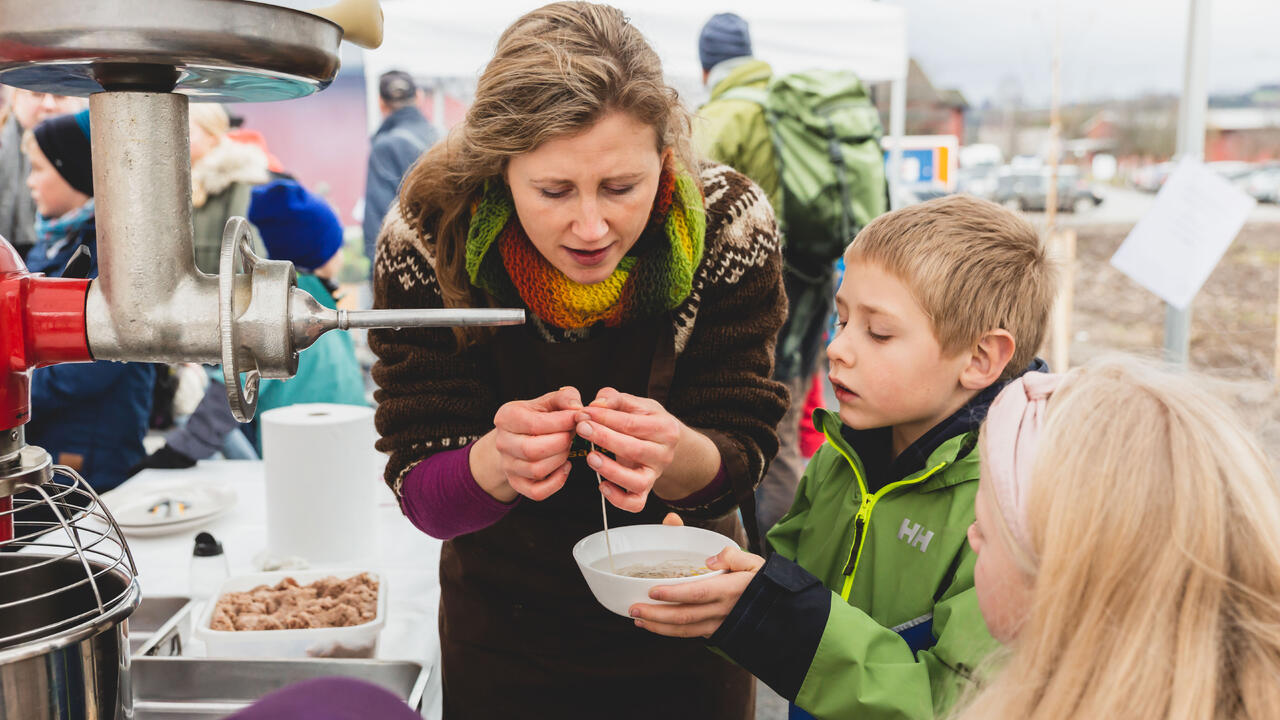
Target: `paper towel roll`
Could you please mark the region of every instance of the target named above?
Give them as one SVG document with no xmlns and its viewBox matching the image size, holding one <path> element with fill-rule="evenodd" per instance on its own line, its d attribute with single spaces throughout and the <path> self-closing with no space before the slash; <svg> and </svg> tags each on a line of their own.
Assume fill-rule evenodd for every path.
<svg viewBox="0 0 1280 720">
<path fill-rule="evenodd" d="M 385 458 L 375 450 L 374 409 L 362 406 L 316 403 L 280 407 L 261 414 L 268 543 L 265 554 L 268 562 L 299 557 L 313 566 L 336 565 L 361 565 L 376 556 L 375 510 Z"/>
</svg>

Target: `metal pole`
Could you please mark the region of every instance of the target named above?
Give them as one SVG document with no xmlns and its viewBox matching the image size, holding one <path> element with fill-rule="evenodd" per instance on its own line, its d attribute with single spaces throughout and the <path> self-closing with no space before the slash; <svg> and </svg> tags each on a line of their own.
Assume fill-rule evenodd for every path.
<svg viewBox="0 0 1280 720">
<path fill-rule="evenodd" d="M 1059 156 L 1061 152 L 1060 87 L 1062 40 L 1062 9 L 1060 0 L 1056 4 L 1055 32 L 1051 70 L 1051 101 L 1048 152 L 1049 173 L 1046 191 L 1045 219 L 1047 240 L 1052 241 L 1056 230 L 1058 195 Z"/>
<path fill-rule="evenodd" d="M 903 143 L 904 142 L 907 86 L 906 71 L 903 77 L 892 81 L 890 87 L 890 123 L 889 134 L 894 139 L 889 151 L 887 172 L 890 200 L 890 209 L 897 209 L 900 201 L 902 177 Z"/>
<path fill-rule="evenodd" d="M 1176 160 L 1188 157 L 1203 159 L 1208 96 L 1207 89 L 1209 58 L 1210 0 L 1189 0 L 1190 5 L 1183 89 L 1178 115 Z M 1164 342 L 1164 357 L 1169 362 L 1185 365 L 1188 361 L 1191 321 L 1190 306 L 1183 310 L 1168 304 L 1166 311 Z"/>
</svg>

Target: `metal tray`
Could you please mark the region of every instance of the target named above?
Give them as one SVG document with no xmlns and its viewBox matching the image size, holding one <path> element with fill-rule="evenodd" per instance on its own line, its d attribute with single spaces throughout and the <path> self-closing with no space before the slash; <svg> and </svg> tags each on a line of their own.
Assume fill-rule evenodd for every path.
<svg viewBox="0 0 1280 720">
<path fill-rule="evenodd" d="M 340 676 L 364 680 L 389 690 L 415 709 L 420 708 L 429 673 L 419 663 L 373 660 L 271 660 L 159 657 L 134 657 L 132 672 L 136 720 L 178 720 L 223 718 L 243 708 L 264 695 L 293 683 L 314 678 Z"/>
<path fill-rule="evenodd" d="M 169 656 L 182 654 L 185 626 L 190 620 L 190 613 L 193 606 L 190 598 L 183 596 L 143 597 L 138 609 L 129 617 L 129 636 L 130 652 L 131 656 L 152 655 Z"/>
<path fill-rule="evenodd" d="M 184 93 L 201 100 L 224 102 L 252 102 L 288 99 L 308 95 L 329 86 L 337 72 L 342 28 L 328 20 L 306 12 L 241 0 L 0 0 L 0 83 L 58 94 L 85 96 L 105 89 Z"/>
</svg>

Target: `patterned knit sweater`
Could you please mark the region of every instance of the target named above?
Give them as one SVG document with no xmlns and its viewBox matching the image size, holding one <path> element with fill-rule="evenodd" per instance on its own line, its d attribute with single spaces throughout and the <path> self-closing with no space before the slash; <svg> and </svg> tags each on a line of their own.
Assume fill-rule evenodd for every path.
<svg viewBox="0 0 1280 720">
<path fill-rule="evenodd" d="M 718 447 L 731 482 L 717 498 L 700 498 L 698 507 L 676 507 L 696 517 L 715 517 L 733 509 L 744 489 L 756 486 L 777 449 L 776 427 L 788 402 L 785 386 L 770 379 L 775 340 L 786 313 L 778 236 L 773 211 L 760 189 L 746 177 L 723 165 L 711 165 L 701 173 L 707 216 L 705 250 L 688 298 L 670 314 L 676 358 L 666 409 L 687 425 L 706 433 Z M 378 384 L 376 426 L 381 437 L 376 448 L 390 455 L 384 478 L 398 497 L 407 472 L 428 456 L 471 443 L 493 428 L 493 417 L 502 404 L 517 398 L 499 397 L 491 346 L 485 342 L 457 353 L 448 327 L 370 331 L 369 344 L 378 357 L 372 376 Z M 411 227 L 396 205 L 389 212 L 378 240 L 374 273 L 375 308 L 440 308 L 444 304 L 434 269 L 435 250 L 432 229 Z M 579 334 L 560 332 L 531 318 L 547 342 L 572 342 Z"/>
</svg>

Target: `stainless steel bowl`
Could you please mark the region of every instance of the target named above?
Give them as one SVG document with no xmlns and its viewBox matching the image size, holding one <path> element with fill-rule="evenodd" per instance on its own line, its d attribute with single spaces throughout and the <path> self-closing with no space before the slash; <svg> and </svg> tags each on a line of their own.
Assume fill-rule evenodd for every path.
<svg viewBox="0 0 1280 720">
<path fill-rule="evenodd" d="M 88 561 L 103 602 L 102 611 L 80 558 L 6 553 L 0 554 L 0 638 L 23 637 L 0 646 L 0 718 L 7 720 L 111 720 L 133 717 L 126 619 L 139 604 L 140 590 L 137 581 L 122 567 Z M 67 619 L 84 616 L 83 620 L 67 626 Z"/>
<path fill-rule="evenodd" d="M 310 13 L 243 0 L 127 0 L 112 2 L 87 2 L 83 0 L 0 0 L 0 82 L 32 90 L 83 96 L 109 89 L 184 93 L 196 100 L 224 102 L 281 100 L 308 95 L 328 86 L 338 70 L 342 27 Z"/>
</svg>

